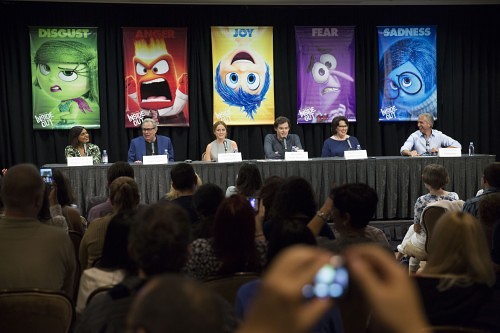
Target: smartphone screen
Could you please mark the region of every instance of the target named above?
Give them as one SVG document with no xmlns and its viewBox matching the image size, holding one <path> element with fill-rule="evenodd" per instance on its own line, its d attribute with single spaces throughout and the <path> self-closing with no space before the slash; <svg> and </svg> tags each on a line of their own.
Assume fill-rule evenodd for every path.
<svg viewBox="0 0 500 333">
<path fill-rule="evenodd" d="M 52 173 L 52 169 L 50 168 L 40 168 L 40 174 L 44 182 L 50 184 L 53 182 Z"/>
<path fill-rule="evenodd" d="M 344 264 L 343 258 L 340 256 L 333 256 L 328 264 L 324 265 L 316 274 L 312 283 L 304 286 L 302 290 L 303 296 L 306 298 L 314 298 L 312 297 L 324 298 L 328 297 L 335 298 L 339 298 L 346 294 L 349 283 L 349 276 L 348 271 Z"/>
<path fill-rule="evenodd" d="M 247 198 L 250 204 L 254 210 L 254 211 L 258 211 L 259 207 L 259 205 L 258 198 L 256 197 L 249 197 Z"/>
</svg>

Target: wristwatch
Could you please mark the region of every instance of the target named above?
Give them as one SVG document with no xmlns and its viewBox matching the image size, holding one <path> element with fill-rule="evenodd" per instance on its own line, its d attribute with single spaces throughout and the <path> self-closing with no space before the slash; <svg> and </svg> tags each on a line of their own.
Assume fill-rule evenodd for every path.
<svg viewBox="0 0 500 333">
<path fill-rule="evenodd" d="M 320 210 L 319 209 L 316 213 L 316 215 L 322 219 L 326 222 L 328 221 L 329 216 L 330 215 L 325 213 Z"/>
</svg>

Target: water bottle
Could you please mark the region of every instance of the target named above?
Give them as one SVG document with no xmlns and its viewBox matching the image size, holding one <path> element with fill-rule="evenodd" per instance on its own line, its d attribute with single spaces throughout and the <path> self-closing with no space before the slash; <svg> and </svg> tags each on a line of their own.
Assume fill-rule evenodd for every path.
<svg viewBox="0 0 500 333">
<path fill-rule="evenodd" d="M 473 156 L 475 151 L 474 145 L 472 141 L 471 141 L 469 145 L 469 150 L 468 152 L 469 156 Z"/>
<path fill-rule="evenodd" d="M 361 150 L 361 146 L 359 144 L 356 146 L 356 150 Z"/>
<path fill-rule="evenodd" d="M 167 157 L 167 161 L 168 159 L 168 154 L 169 156 L 168 151 L 168 149 L 165 149 L 164 151 L 164 155 L 166 155 Z"/>
<path fill-rule="evenodd" d="M 102 153 L 102 163 L 104 164 L 108 164 L 108 155 L 106 150 L 103 150 Z"/>
</svg>

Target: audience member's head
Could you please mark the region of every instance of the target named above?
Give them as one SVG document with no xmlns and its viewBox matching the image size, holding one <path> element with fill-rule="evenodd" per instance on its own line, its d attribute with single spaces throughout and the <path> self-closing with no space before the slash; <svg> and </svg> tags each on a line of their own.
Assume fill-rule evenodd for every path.
<svg viewBox="0 0 500 333">
<path fill-rule="evenodd" d="M 236 186 L 238 193 L 242 195 L 247 197 L 256 195 L 262 185 L 262 178 L 259 170 L 255 164 L 249 163 L 243 163 L 238 172 L 236 182 Z"/>
<path fill-rule="evenodd" d="M 274 220 L 284 219 L 290 217 L 297 217 L 302 216 L 308 221 L 315 215 L 317 207 L 313 190 L 311 184 L 305 179 L 301 177 L 289 177 L 279 188 L 275 195 L 273 205 L 271 209 L 271 218 Z"/>
<path fill-rule="evenodd" d="M 37 218 L 38 213 L 42 206 L 44 194 L 44 185 L 38 169 L 33 164 L 19 164 L 10 168 L 4 177 L 2 188 L 2 199 L 5 206 L 5 215 L 15 217 L 26 217 Z"/>
<path fill-rule="evenodd" d="M 255 245 L 255 214 L 253 209 L 248 201 L 244 196 L 238 194 L 224 199 L 220 204 L 216 212 L 214 220 L 214 231 L 213 246 L 216 256 L 223 262 L 219 274 L 228 274 L 240 271 L 261 271 L 260 262 Z"/>
<path fill-rule="evenodd" d="M 170 173 L 172 185 L 175 190 L 183 192 L 184 191 L 194 191 L 196 188 L 197 180 L 197 176 L 193 168 L 190 164 L 186 163 L 177 163 L 172 169 Z"/>
<path fill-rule="evenodd" d="M 219 333 L 224 332 L 224 317 L 225 309 L 221 299 L 208 288 L 196 280 L 173 274 L 166 274 L 152 279 L 141 291 L 132 305 L 128 319 L 128 333 L 156 333 L 171 332 L 194 333 Z"/>
<path fill-rule="evenodd" d="M 169 191 L 165 196 L 167 200 L 172 200 L 176 199 L 180 196 L 180 192 L 174 188 L 173 183 L 170 184 L 170 189 Z M 197 188 L 201 186 L 203 184 L 201 179 L 197 173 L 195 173 L 197 179 L 196 186 Z"/>
<path fill-rule="evenodd" d="M 99 261 L 96 265 L 98 268 L 106 270 L 116 270 L 120 269 L 125 270 L 128 274 L 132 274 L 136 271 L 134 262 L 131 258 L 128 249 L 128 244 L 129 234 L 131 226 L 134 222 L 133 216 L 122 213 L 114 215 L 110 221 L 106 231 L 102 253 L 102 255 Z"/>
<path fill-rule="evenodd" d="M 54 169 L 52 172 L 53 181 L 57 188 L 57 199 L 60 205 L 64 207 L 64 206 L 68 206 L 74 203 L 75 199 L 69 178 L 60 171 L 61 170 Z"/>
<path fill-rule="evenodd" d="M 138 186 L 136 182 L 132 178 L 128 177 L 118 177 L 111 183 L 110 188 L 110 200 L 113 207 L 113 211 L 116 213 L 121 212 L 130 212 L 134 211 L 137 207 L 140 201 L 140 194 Z"/>
<path fill-rule="evenodd" d="M 219 205 L 224 198 L 224 192 L 218 185 L 209 183 L 200 186 L 197 190 L 193 196 L 193 205 L 198 215 L 202 220 L 208 217 L 213 217 Z"/>
<path fill-rule="evenodd" d="M 484 187 L 487 188 L 493 187 L 496 188 L 500 188 L 500 162 L 494 162 L 489 165 L 484 169 L 483 178 Z"/>
<path fill-rule="evenodd" d="M 447 279 L 443 279 L 439 287 L 446 289 L 455 285 L 466 285 L 472 283 L 485 284 L 489 286 L 493 285 L 495 281 L 495 275 L 482 226 L 475 217 L 467 213 L 461 212 L 451 212 L 444 215 L 438 220 L 428 245 L 428 258 L 427 263 L 423 270 L 423 274 L 440 275 L 446 275 Z"/>
<path fill-rule="evenodd" d="M 425 166 L 422 172 L 422 180 L 424 184 L 426 184 L 435 190 L 442 189 L 449 181 L 449 176 L 447 171 L 445 167 L 441 165 L 437 164 L 430 164 Z"/>
<path fill-rule="evenodd" d="M 280 186 L 285 183 L 285 179 L 281 177 L 277 176 L 270 176 L 264 180 L 264 183 L 261 188 L 259 192 L 259 198 L 262 202 L 265 209 L 264 221 L 267 221 L 269 219 L 272 206 L 277 192 Z"/>
<path fill-rule="evenodd" d="M 374 215 L 378 201 L 378 196 L 374 189 L 366 184 L 360 183 L 355 184 L 346 184 L 332 189 L 330 193 L 330 197 L 333 201 L 333 209 L 332 214 L 335 227 L 339 232 L 350 229 L 361 229 L 366 227 Z"/>
<path fill-rule="evenodd" d="M 46 223 L 50 221 L 51 219 L 50 209 L 49 196 L 51 189 L 51 185 L 49 184 L 44 184 L 43 197 L 43 202 L 38 214 L 38 218 L 42 223 Z"/>
<path fill-rule="evenodd" d="M 191 235 L 191 225 L 190 218 L 182 207 L 172 203 L 158 203 L 150 206 L 143 211 L 138 218 L 131 231 L 129 241 L 129 246 L 132 256 L 139 268 L 146 276 L 150 276 L 162 273 L 171 272 L 180 272 L 187 260 L 188 256 L 188 251 Z"/>
<path fill-rule="evenodd" d="M 129 177 L 133 179 L 134 179 L 134 171 L 131 165 L 126 162 L 122 161 L 118 161 L 114 163 L 108 168 L 107 175 L 107 177 L 108 187 L 116 178 L 121 177 Z"/>
<path fill-rule="evenodd" d="M 492 225 L 500 221 L 500 193 L 492 193 L 481 197 L 479 204 L 479 214 L 481 222 L 487 225 Z"/>
</svg>

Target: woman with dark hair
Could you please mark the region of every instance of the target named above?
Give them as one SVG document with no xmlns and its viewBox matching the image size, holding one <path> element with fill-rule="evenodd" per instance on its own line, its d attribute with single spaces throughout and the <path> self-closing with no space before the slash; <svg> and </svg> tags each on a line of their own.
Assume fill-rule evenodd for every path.
<svg viewBox="0 0 500 333">
<path fill-rule="evenodd" d="M 70 129 L 68 136 L 68 145 L 65 149 L 65 155 L 66 159 L 69 157 L 73 157 L 92 156 L 93 162 L 94 164 L 101 163 L 101 153 L 99 148 L 97 145 L 90 143 L 89 134 L 85 128 L 81 126 L 75 126 Z"/>
<path fill-rule="evenodd" d="M 81 277 L 79 290 L 76 307 L 77 313 L 82 313 L 85 308 L 88 297 L 93 291 L 99 288 L 109 286 L 113 286 L 120 282 L 128 275 L 136 273 L 136 267 L 128 252 L 128 236 L 131 224 L 134 222 L 133 218 L 130 214 L 119 213 L 113 217 L 110 221 L 105 235 L 102 256 L 94 267 L 84 270 Z"/>
<path fill-rule="evenodd" d="M 238 152 L 238 147 L 236 142 L 227 138 L 228 131 L 226 123 L 223 121 L 218 121 L 213 124 L 213 132 L 216 138 L 216 139 L 207 145 L 203 160 L 208 161 L 218 161 L 218 155 L 220 154 Z"/>
<path fill-rule="evenodd" d="M 62 214 L 66 219 L 68 226 L 69 230 L 73 230 L 78 232 L 83 235 L 85 226 L 79 211 L 71 205 L 74 205 L 75 200 L 71 186 L 70 181 L 67 176 L 58 170 L 53 170 L 53 182 L 56 186 L 57 200 L 61 206 L 62 210 Z"/>
<path fill-rule="evenodd" d="M 191 243 L 191 254 L 185 268 L 186 273 L 199 279 L 204 279 L 211 276 L 218 275 L 222 275 L 245 271 L 250 272 L 260 272 L 266 261 L 266 243 L 262 240 L 256 239 L 255 214 L 253 209 L 246 198 L 240 195 L 235 195 L 224 199 L 217 210 L 214 221 L 213 237 L 209 239 L 198 239 Z"/>
<path fill-rule="evenodd" d="M 343 116 L 337 116 L 332 119 L 331 127 L 332 131 L 332 136 L 326 139 L 323 145 L 321 157 L 344 157 L 344 151 L 349 150 L 355 150 L 360 145 L 358 139 L 355 137 L 347 134 L 348 130 L 348 119 Z"/>
<path fill-rule="evenodd" d="M 259 170 L 255 164 L 249 163 L 244 163 L 240 168 L 237 175 L 236 182 L 236 186 L 229 186 L 226 191 L 226 198 L 234 194 L 240 194 L 247 197 L 254 196 L 256 195 L 262 185 L 262 178 Z"/>
<path fill-rule="evenodd" d="M 68 231 L 68 224 L 57 198 L 57 185 L 45 184 L 44 195 L 42 205 L 38 213 L 38 217 L 39 221 L 45 224 L 60 228 L 67 233 Z"/>
</svg>

